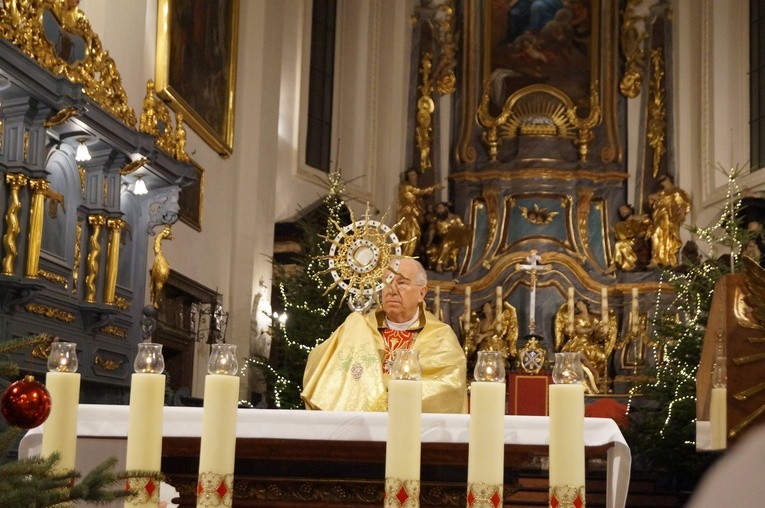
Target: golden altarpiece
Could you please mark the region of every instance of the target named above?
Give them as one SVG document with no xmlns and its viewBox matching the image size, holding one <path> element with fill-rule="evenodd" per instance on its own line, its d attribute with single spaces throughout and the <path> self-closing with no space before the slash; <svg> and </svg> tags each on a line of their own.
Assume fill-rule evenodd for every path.
<svg viewBox="0 0 765 508">
<path fill-rule="evenodd" d="M 2 271 L 0 275 L 0 335 L 9 338 L 40 332 L 77 342 L 83 382 L 83 401 L 120 401 L 127 391 L 136 344 L 146 337 L 142 330 L 148 242 L 156 243 L 178 218 L 180 188 L 197 177 L 185 151 L 185 134 L 183 124 L 173 125 L 169 109 L 154 96 L 152 81 L 148 82 L 144 111 L 137 115 L 129 106 L 116 65 L 76 4 L 53 0 L 13 1 L 0 4 L 0 202 L 2 206 Z M 45 373 L 48 350 L 34 350 L 16 358 L 23 371 Z M 139 179 L 150 189 L 146 194 L 133 193 Z M 86 147 L 88 156 L 77 154 Z"/>
<path fill-rule="evenodd" d="M 482 347 L 503 349 L 511 370 L 539 371 L 552 361 L 553 353 L 582 342 L 581 351 L 592 361 L 590 394 L 625 393 L 644 366 L 657 358 L 647 339 L 648 312 L 652 314 L 661 295 L 660 268 L 675 266 L 680 257 L 677 231 L 691 204 L 687 194 L 672 185 L 670 68 L 671 17 L 667 3 L 659 2 L 637 15 L 638 1 L 486 2 L 468 0 L 464 2 L 423 2 L 415 10 L 411 88 L 416 98 L 411 101 L 411 163 L 401 189 L 415 184 L 422 192 L 417 247 L 412 250 L 430 269 L 431 304 L 458 332 L 469 356 Z M 663 189 L 676 194 L 670 247 L 651 237 L 661 226 L 651 221 Z M 641 103 L 638 166 L 627 168 L 627 98 Z M 448 197 L 436 198 L 439 181 L 448 180 Z M 404 191 L 399 194 L 399 219 L 413 207 L 402 206 Z M 503 322 L 502 314 L 516 321 L 512 327 Z M 634 180 L 634 193 L 628 194 L 628 179 Z M 534 354 L 526 355 L 531 337 Z"/>
</svg>

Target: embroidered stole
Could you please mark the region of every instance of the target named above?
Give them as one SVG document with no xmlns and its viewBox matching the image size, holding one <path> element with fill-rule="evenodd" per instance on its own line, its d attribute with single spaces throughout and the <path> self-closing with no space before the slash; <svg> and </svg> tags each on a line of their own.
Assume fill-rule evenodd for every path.
<svg viewBox="0 0 765 508">
<path fill-rule="evenodd" d="M 397 330 L 389 328 L 384 328 L 382 331 L 385 349 L 385 355 L 383 361 L 383 371 L 386 373 L 390 373 L 390 369 L 393 363 L 394 357 L 394 352 L 399 349 L 411 349 L 416 334 L 416 330 Z"/>
</svg>

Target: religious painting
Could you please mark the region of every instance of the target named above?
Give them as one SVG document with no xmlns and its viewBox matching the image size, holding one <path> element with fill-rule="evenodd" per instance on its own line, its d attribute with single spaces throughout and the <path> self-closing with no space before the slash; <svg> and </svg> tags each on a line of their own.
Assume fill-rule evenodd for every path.
<svg viewBox="0 0 765 508">
<path fill-rule="evenodd" d="M 484 73 L 491 86 L 490 96 L 494 105 L 500 109 L 509 96 L 524 87 L 539 84 L 552 86 L 567 94 L 579 109 L 579 116 L 586 116 L 589 110 L 591 84 L 597 77 L 599 7 L 586 0 L 493 0 L 487 3 L 487 30 L 485 35 L 487 48 L 487 63 Z"/>
<path fill-rule="evenodd" d="M 158 0 L 157 59 L 155 81 L 158 95 L 167 100 L 174 111 L 183 115 L 183 120 L 223 157 L 228 157 L 233 149 L 234 103 L 236 76 L 239 0 L 221 0 L 214 2 L 203 0 Z"/>
<path fill-rule="evenodd" d="M 179 215 L 180 220 L 192 228 L 198 231 L 202 231 L 202 217 L 204 190 L 204 169 L 192 160 L 194 166 L 196 179 L 192 184 L 181 188 L 179 196 L 179 204 L 180 208 Z"/>
</svg>

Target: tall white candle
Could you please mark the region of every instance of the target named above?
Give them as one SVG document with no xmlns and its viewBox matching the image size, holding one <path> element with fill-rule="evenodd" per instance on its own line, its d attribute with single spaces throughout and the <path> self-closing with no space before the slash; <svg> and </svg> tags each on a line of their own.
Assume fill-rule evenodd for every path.
<svg viewBox="0 0 765 508">
<path fill-rule="evenodd" d="M 571 486 L 576 488 L 583 487 L 585 483 L 584 432 L 584 389 L 581 383 L 572 384 L 554 384 L 549 386 L 549 412 L 550 432 L 549 455 L 549 481 L 551 487 Z"/>
<path fill-rule="evenodd" d="M 131 378 L 127 443 L 126 470 L 134 470 L 161 471 L 163 413 L 165 389 L 165 378 L 164 374 L 148 373 L 134 373 Z M 131 502 L 125 506 L 144 506 L 144 504 L 135 504 Z M 145 506 L 157 506 L 154 504 L 145 503 Z"/>
<path fill-rule="evenodd" d="M 164 362 L 161 344 L 146 342 L 138 344 L 138 351 L 134 363 L 135 372 L 131 378 L 129 416 L 127 440 L 126 470 L 134 470 L 152 471 L 160 474 L 161 468 L 163 425 L 163 413 L 165 389 Z M 127 486 L 137 493 L 125 499 L 124 508 L 138 507 L 155 508 L 159 505 L 159 482 L 149 477 L 128 478 Z"/>
<path fill-rule="evenodd" d="M 441 319 L 441 316 L 440 291 L 441 293 L 440 284 L 435 287 L 434 299 L 433 310 L 434 315 L 439 319 Z"/>
<path fill-rule="evenodd" d="M 237 346 L 230 344 L 213 344 L 208 364 L 208 374 L 205 378 L 201 442 L 200 449 L 197 507 L 221 506 L 232 507 L 236 438 L 236 427 L 239 391 L 239 377 L 235 375 L 238 369 L 238 364 L 235 353 Z"/>
<path fill-rule="evenodd" d="M 49 371 L 46 376 L 45 384 L 51 398 L 51 411 L 44 424 L 41 455 L 47 457 L 57 451 L 60 457 L 57 468 L 61 470 L 75 470 L 76 456 L 78 409 L 81 376 L 77 373 L 78 363 L 76 351 L 76 343 L 55 340 L 52 344 L 47 363 Z"/>
<path fill-rule="evenodd" d="M 718 450 L 727 448 L 727 406 L 726 408 L 727 391 L 727 387 L 713 387 L 711 391 L 710 410 L 711 442 L 711 449 Z"/>
<path fill-rule="evenodd" d="M 608 299 L 607 288 L 603 287 L 601 290 L 601 321 L 604 334 L 608 329 L 609 320 L 608 311 L 609 313 Z"/>
<path fill-rule="evenodd" d="M 571 333 L 574 331 L 574 287 L 570 287 L 568 290 L 568 300 L 567 304 L 568 316 L 568 332 Z"/>
<path fill-rule="evenodd" d="M 506 385 L 501 382 L 482 382 L 474 381 L 471 385 L 470 409 L 468 473 L 468 484 L 481 484 L 502 486 L 504 481 L 504 425 Z"/>
<path fill-rule="evenodd" d="M 403 490 L 409 498 L 414 498 L 416 493 L 417 504 L 412 506 L 419 506 L 419 493 L 421 450 L 421 432 L 422 382 L 418 380 L 391 379 L 388 386 L 388 416 L 385 473 L 386 497 L 396 497 Z"/>
<path fill-rule="evenodd" d="M 75 470 L 77 435 L 77 424 L 81 374 L 74 372 L 64 372 L 52 371 L 47 373 L 45 383 L 51 398 L 51 411 L 44 424 L 41 453 L 42 457 L 47 457 L 58 450 L 60 457 L 57 467 L 63 470 Z"/>
</svg>

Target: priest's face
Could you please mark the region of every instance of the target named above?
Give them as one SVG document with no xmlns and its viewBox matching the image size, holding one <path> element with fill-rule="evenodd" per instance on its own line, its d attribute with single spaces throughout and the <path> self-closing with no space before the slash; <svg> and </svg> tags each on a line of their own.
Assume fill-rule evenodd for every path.
<svg viewBox="0 0 765 508">
<path fill-rule="evenodd" d="M 427 289 L 427 277 L 425 271 L 417 261 L 410 259 L 402 259 L 390 285 L 383 288 L 382 293 L 382 305 L 386 315 L 391 322 L 403 323 L 412 319 L 415 315 L 419 305 L 424 299 Z"/>
</svg>

